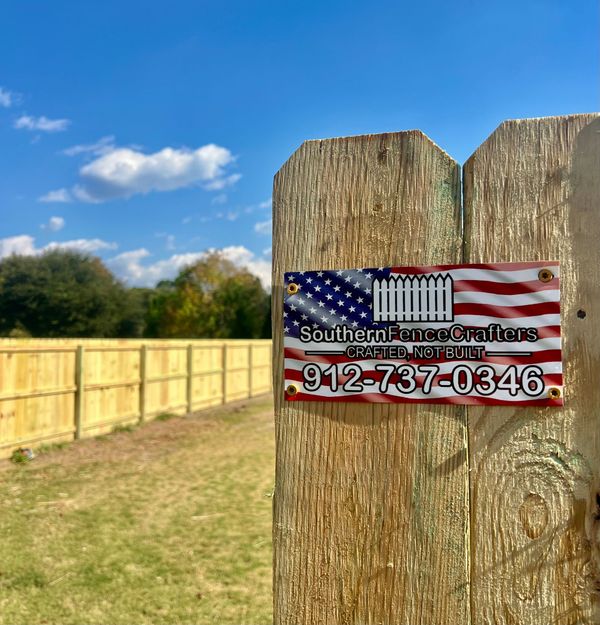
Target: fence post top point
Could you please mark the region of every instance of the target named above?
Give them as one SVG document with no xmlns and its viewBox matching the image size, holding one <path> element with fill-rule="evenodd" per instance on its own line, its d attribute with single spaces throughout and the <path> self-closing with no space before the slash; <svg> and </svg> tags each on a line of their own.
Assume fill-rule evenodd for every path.
<svg viewBox="0 0 600 625">
<path fill-rule="evenodd" d="M 425 132 L 419 129 L 411 129 L 397 131 L 378 133 L 370 133 L 355 135 L 342 136 L 325 138 L 309 139 L 304 140 L 290 155 L 275 174 L 274 178 L 277 179 L 278 175 L 301 153 L 313 145 L 318 144 L 336 144 L 356 142 L 371 142 L 380 141 L 385 138 L 391 140 L 412 137 L 421 141 L 427 143 L 446 158 L 458 166 L 458 162 L 443 148 L 429 137 Z"/>
<path fill-rule="evenodd" d="M 590 113 L 577 113 L 564 115 L 552 116 L 529 117 L 523 118 L 511 118 L 501 121 L 473 151 L 463 164 L 463 169 L 471 161 L 475 158 L 479 151 L 483 148 L 498 134 L 506 130 L 517 126 L 529 124 L 530 125 L 555 122 L 565 122 L 574 121 L 581 119 L 589 118 L 590 122 L 600 119 L 600 113 L 596 112 Z"/>
</svg>

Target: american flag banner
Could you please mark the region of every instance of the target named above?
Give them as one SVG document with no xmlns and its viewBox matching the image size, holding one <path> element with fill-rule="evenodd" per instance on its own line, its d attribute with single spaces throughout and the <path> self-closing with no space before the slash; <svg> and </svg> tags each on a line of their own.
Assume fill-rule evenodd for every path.
<svg viewBox="0 0 600 625">
<path fill-rule="evenodd" d="M 285 394 L 288 401 L 308 400 L 357 402 L 402 402 L 488 405 L 561 406 L 563 402 L 560 319 L 559 264 L 555 260 L 534 262 L 426 266 L 287 272 L 285 276 L 283 317 Z"/>
</svg>

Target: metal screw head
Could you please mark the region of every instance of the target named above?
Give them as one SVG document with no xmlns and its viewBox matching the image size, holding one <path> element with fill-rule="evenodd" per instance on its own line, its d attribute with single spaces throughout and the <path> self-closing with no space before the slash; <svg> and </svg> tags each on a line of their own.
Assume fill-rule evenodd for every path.
<svg viewBox="0 0 600 625">
<path fill-rule="evenodd" d="M 286 391 L 285 391 L 288 396 L 291 397 L 295 396 L 298 392 L 298 390 L 299 390 L 297 386 L 293 384 L 291 384 L 287 386 Z"/>
<path fill-rule="evenodd" d="M 550 282 L 554 277 L 554 276 L 553 272 L 549 269 L 548 268 L 544 268 L 539 271 L 538 276 L 539 280 L 544 283 Z"/>
<path fill-rule="evenodd" d="M 561 396 L 561 392 L 559 388 L 555 387 L 551 387 L 548 391 L 548 397 L 553 400 L 559 399 Z"/>
<path fill-rule="evenodd" d="M 289 283 L 287 286 L 287 293 L 290 295 L 296 294 L 299 290 L 299 286 L 297 284 L 293 283 Z"/>
</svg>

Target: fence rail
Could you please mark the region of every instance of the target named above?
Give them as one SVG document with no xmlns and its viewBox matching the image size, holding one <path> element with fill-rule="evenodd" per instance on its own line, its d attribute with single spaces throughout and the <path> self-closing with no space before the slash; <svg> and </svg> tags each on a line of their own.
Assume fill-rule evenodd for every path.
<svg viewBox="0 0 600 625">
<path fill-rule="evenodd" d="M 94 436 L 111 431 L 115 426 L 142 422 L 165 412 L 183 414 L 269 392 L 271 388 L 271 341 L 267 340 L 177 340 L 159 341 L 88 339 L 0 339 L 0 458 L 9 456 L 15 448 L 43 443 L 47 444 Z"/>
</svg>

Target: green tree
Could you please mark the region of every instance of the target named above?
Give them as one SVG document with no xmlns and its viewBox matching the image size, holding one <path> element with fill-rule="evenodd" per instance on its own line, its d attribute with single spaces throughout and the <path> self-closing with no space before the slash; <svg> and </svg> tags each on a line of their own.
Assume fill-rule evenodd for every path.
<svg viewBox="0 0 600 625">
<path fill-rule="evenodd" d="M 168 338 L 261 338 L 265 331 L 265 321 L 269 314 L 269 298 L 258 278 L 245 269 L 236 266 L 217 252 L 207 255 L 199 261 L 181 271 L 175 280 L 160 282 L 148 306 L 147 329 L 148 336 Z"/>
<path fill-rule="evenodd" d="M 143 337 L 145 333 L 146 317 L 147 312 L 154 290 L 149 288 L 144 288 L 135 287 L 124 290 L 120 313 L 121 317 L 116 329 L 116 336 L 123 338 L 138 338 Z"/>
<path fill-rule="evenodd" d="M 103 264 L 100 259 L 73 251 L 53 250 L 38 256 L 11 256 L 0 261 L 0 335 L 29 335 L 35 337 L 118 337 L 120 332 L 125 332 L 129 335 L 141 334 L 144 312 L 124 287 Z M 138 314 L 139 318 L 137 322 L 132 319 Z"/>
</svg>

